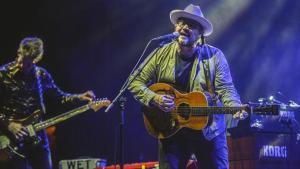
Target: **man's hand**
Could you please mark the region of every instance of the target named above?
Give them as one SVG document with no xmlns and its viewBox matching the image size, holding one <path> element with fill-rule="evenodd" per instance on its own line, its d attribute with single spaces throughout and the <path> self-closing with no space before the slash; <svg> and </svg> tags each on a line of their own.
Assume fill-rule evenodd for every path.
<svg viewBox="0 0 300 169">
<path fill-rule="evenodd" d="M 236 112 L 233 116 L 233 118 L 239 120 L 243 120 L 247 118 L 248 117 L 248 113 L 244 110 L 243 110 Z M 244 106 L 248 106 L 246 105 L 241 105 Z"/>
<path fill-rule="evenodd" d="M 174 97 L 169 95 L 156 95 L 153 99 L 152 103 L 157 107 L 163 111 L 165 112 L 169 112 L 175 108 Z"/>
<path fill-rule="evenodd" d="M 92 93 L 94 92 L 90 90 L 88 91 L 87 91 L 83 93 L 78 95 L 78 98 L 83 101 L 89 101 L 89 102 L 93 101 L 96 97 L 94 93 Z"/>
<path fill-rule="evenodd" d="M 19 140 L 23 138 L 23 137 L 28 135 L 28 133 L 27 129 L 23 126 L 22 125 L 22 124 L 14 122 L 10 122 L 8 126 L 8 130 Z"/>
</svg>

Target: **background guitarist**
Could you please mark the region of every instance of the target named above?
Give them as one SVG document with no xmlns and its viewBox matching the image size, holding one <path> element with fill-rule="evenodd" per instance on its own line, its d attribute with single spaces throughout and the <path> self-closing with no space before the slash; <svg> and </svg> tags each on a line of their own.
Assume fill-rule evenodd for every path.
<svg viewBox="0 0 300 169">
<path fill-rule="evenodd" d="M 18 48 L 16 60 L 12 62 L 0 67 L 0 127 L 9 131 L 15 138 L 20 140 L 28 134 L 26 128 L 19 123 L 11 122 L 7 119 L 11 118 L 20 119 L 27 117 L 36 110 L 42 110 L 45 114 L 45 106 L 43 100 L 43 95 L 48 94 L 57 99 L 62 103 L 69 102 L 76 100 L 88 101 L 92 101 L 95 97 L 94 93 L 91 90 L 81 94 L 73 94 L 65 93 L 56 86 L 50 74 L 43 68 L 36 66 L 36 63 L 41 60 L 43 53 L 43 43 L 41 39 L 34 37 L 27 37 L 22 40 Z M 36 134 L 43 140 L 38 146 L 32 147 L 26 147 L 26 152 L 24 152 L 26 160 L 16 156 L 9 162 L 3 166 L 5 164 L 0 164 L 0 169 L 22 169 L 26 168 L 26 165 L 30 165 L 34 169 L 51 169 L 52 165 L 48 140 L 44 130 Z"/>
<path fill-rule="evenodd" d="M 164 112 L 168 112 L 175 108 L 174 99 L 171 95 L 159 95 L 150 90 L 146 84 L 150 82 L 159 82 L 172 84 L 177 89 L 183 92 L 200 91 L 205 91 L 218 95 L 220 100 L 217 104 L 221 103 L 225 106 L 240 106 L 241 104 L 239 96 L 234 86 L 226 59 L 221 50 L 204 43 L 204 37 L 209 35 L 214 31 L 211 22 L 204 17 L 199 6 L 190 4 L 183 10 L 174 10 L 170 12 L 170 18 L 172 23 L 175 27 L 175 31 L 180 34 L 176 41 L 168 44 L 159 49 L 156 53 L 152 53 L 152 58 L 133 82 L 128 89 L 134 94 L 136 99 L 146 106 L 156 106 Z M 160 161 L 160 168 L 184 169 L 188 160 L 193 152 L 196 155 L 201 169 L 224 169 L 228 168 L 228 152 L 225 132 L 226 124 L 224 115 L 213 115 L 209 124 L 206 128 L 201 131 L 195 131 L 186 128 L 168 138 L 159 140 L 160 152 L 159 163 Z M 246 118 L 247 112 L 243 111 L 236 114 L 226 123 L 236 125 L 238 120 Z"/>
</svg>

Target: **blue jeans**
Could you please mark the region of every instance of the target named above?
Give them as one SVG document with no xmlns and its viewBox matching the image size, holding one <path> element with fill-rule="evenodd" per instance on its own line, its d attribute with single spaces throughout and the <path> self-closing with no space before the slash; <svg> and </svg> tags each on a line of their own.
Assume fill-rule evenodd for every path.
<svg viewBox="0 0 300 169">
<path fill-rule="evenodd" d="M 159 140 L 159 161 L 161 169 L 186 169 L 187 162 L 190 158 L 193 153 L 196 157 L 200 169 L 229 169 L 228 156 L 228 151 L 225 131 L 211 140 L 206 140 L 203 135 L 202 131 L 195 131 L 190 129 L 184 128 L 170 138 Z"/>
</svg>

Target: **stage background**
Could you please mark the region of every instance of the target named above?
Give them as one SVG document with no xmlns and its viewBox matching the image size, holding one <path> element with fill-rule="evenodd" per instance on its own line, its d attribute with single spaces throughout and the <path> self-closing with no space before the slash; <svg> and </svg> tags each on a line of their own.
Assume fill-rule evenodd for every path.
<svg viewBox="0 0 300 169">
<path fill-rule="evenodd" d="M 154 37 L 173 32 L 173 27 L 169 19 L 169 12 L 173 9 L 182 9 L 190 3 L 200 5 L 206 17 L 210 19 L 214 26 L 214 34 L 207 38 L 207 43 L 222 49 L 228 60 L 236 87 L 240 94 L 243 102 L 255 101 L 260 97 L 266 97 L 273 95 L 284 101 L 293 100 L 300 102 L 300 90 L 299 85 L 300 73 L 299 69 L 300 61 L 300 22 L 300 2 L 289 0 L 249 0 L 245 1 L 235 0 L 203 0 L 197 1 L 183 0 L 113 0 L 109 1 L 97 0 L 72 0 L 50 1 L 32 0 L 22 1 L 12 0 L 8 2 L 2 1 L 0 5 L 0 65 L 14 60 L 19 41 L 26 36 L 36 36 L 42 38 L 45 43 L 45 56 L 40 65 L 46 68 L 52 75 L 56 82 L 64 91 L 73 92 L 83 92 L 88 89 L 93 90 L 98 97 L 114 98 L 136 62 L 148 40 Z M 116 105 L 109 113 L 104 113 L 103 109 L 96 113 L 88 112 L 57 126 L 57 159 L 71 159 L 84 156 L 107 159 L 109 164 L 114 163 L 116 154 L 116 143 L 118 139 L 118 124 L 119 110 Z M 128 100 L 126 104 L 125 145 L 125 163 L 157 160 L 156 140 L 147 134 L 144 127 L 139 105 L 127 91 L 126 94 Z M 49 112 L 61 112 L 73 106 L 60 106 L 52 101 L 47 102 Z"/>
</svg>

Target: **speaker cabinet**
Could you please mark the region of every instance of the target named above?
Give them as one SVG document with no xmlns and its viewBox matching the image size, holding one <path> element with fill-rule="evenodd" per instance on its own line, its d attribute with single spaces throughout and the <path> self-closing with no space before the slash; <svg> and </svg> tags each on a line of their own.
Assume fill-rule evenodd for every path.
<svg viewBox="0 0 300 169">
<path fill-rule="evenodd" d="M 228 141 L 230 167 L 230 169 L 300 169 L 300 159 L 299 161 L 300 145 L 294 135 L 290 134 L 264 133 L 254 133 L 250 136 L 238 138 L 234 138 L 228 137 L 227 141 Z"/>
</svg>

